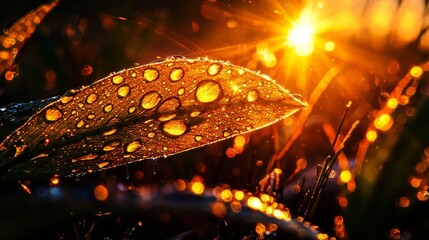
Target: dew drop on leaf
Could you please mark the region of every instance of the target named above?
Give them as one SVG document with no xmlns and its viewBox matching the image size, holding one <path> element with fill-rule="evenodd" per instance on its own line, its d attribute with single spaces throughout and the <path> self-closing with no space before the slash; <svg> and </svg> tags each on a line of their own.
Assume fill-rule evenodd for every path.
<svg viewBox="0 0 429 240">
<path fill-rule="evenodd" d="M 222 65 L 218 63 L 214 63 L 212 64 L 208 67 L 207 71 L 210 76 L 213 76 L 218 74 L 222 68 Z"/>
<path fill-rule="evenodd" d="M 108 113 L 113 109 L 113 105 L 111 104 L 106 104 L 103 109 L 104 112 L 107 113 Z"/>
<path fill-rule="evenodd" d="M 172 70 L 170 74 L 170 80 L 174 82 L 181 80 L 184 76 L 184 70 L 181 68 L 176 68 L 172 69 Z"/>
<path fill-rule="evenodd" d="M 168 136 L 177 137 L 182 135 L 186 132 L 187 128 L 186 124 L 183 121 L 179 120 L 172 120 L 170 121 L 169 121 L 164 124 L 163 123 L 162 129 Z"/>
<path fill-rule="evenodd" d="M 126 85 L 121 85 L 123 86 L 119 87 L 117 92 L 118 96 L 118 97 L 122 98 L 127 97 L 130 92 L 130 86 Z"/>
<path fill-rule="evenodd" d="M 159 75 L 159 73 L 157 69 L 151 68 L 147 68 L 149 69 L 145 69 L 143 73 L 143 76 L 146 81 L 151 82 L 157 79 Z"/>
<path fill-rule="evenodd" d="M 46 109 L 45 115 L 45 119 L 50 122 L 54 122 L 58 120 L 62 117 L 63 114 L 62 113 L 58 108 L 54 107 Z"/>
<path fill-rule="evenodd" d="M 250 89 L 252 90 L 249 90 L 247 94 L 247 98 L 248 102 L 252 102 L 258 99 L 259 98 L 259 94 L 258 90 L 254 89 Z"/>
<path fill-rule="evenodd" d="M 142 97 L 141 104 L 142 108 L 147 109 L 151 109 L 157 106 L 161 100 L 161 96 L 158 92 L 154 91 L 151 91 L 147 93 Z"/>
<path fill-rule="evenodd" d="M 222 88 L 219 83 L 213 80 L 202 80 L 197 86 L 195 96 L 198 101 L 202 103 L 209 103 L 213 102 L 218 99 L 222 96 Z"/>
<path fill-rule="evenodd" d="M 118 85 L 122 83 L 124 79 L 121 75 L 117 75 L 113 77 L 112 80 L 113 84 Z"/>
<path fill-rule="evenodd" d="M 86 102 L 89 104 L 91 104 L 95 102 L 97 100 L 98 96 L 96 93 L 91 93 L 91 95 L 90 93 L 86 99 Z"/>
<path fill-rule="evenodd" d="M 126 146 L 126 152 L 130 153 L 134 152 L 139 149 L 142 145 L 140 141 L 139 140 L 135 140 L 131 142 Z"/>
</svg>

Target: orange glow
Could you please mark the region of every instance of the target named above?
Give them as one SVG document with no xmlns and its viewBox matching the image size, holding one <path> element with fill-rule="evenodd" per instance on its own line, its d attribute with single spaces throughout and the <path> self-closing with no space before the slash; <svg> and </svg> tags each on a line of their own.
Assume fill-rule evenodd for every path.
<svg viewBox="0 0 429 240">
<path fill-rule="evenodd" d="M 260 197 L 260 200 L 263 202 L 268 202 L 270 197 L 268 197 L 270 196 L 266 194 L 262 194 Z"/>
<path fill-rule="evenodd" d="M 302 56 L 306 56 L 311 55 L 314 49 L 314 42 L 315 42 L 314 38 L 315 30 L 311 19 L 302 17 L 289 32 L 286 44 L 289 46 L 294 48 L 297 55 Z"/>
<path fill-rule="evenodd" d="M 329 52 L 332 52 L 335 48 L 335 43 L 331 41 L 329 41 L 325 43 L 325 50 Z"/>
<path fill-rule="evenodd" d="M 398 206 L 404 208 L 408 207 L 410 204 L 410 199 L 406 197 L 401 197 L 398 202 Z"/>
<path fill-rule="evenodd" d="M 248 198 L 247 203 L 248 206 L 253 209 L 258 210 L 262 209 L 262 203 L 260 199 L 256 197 L 252 196 Z"/>
<path fill-rule="evenodd" d="M 296 164 L 296 168 L 300 169 L 301 170 L 305 169 L 307 166 L 307 161 L 303 158 L 301 158 L 297 160 Z"/>
<path fill-rule="evenodd" d="M 232 201 L 233 197 L 232 192 L 230 190 L 226 189 L 221 192 L 221 197 L 223 201 L 228 202 Z"/>
<path fill-rule="evenodd" d="M 412 176 L 409 180 L 409 184 L 414 188 L 419 188 L 422 182 L 422 179 L 417 178 L 413 177 Z"/>
<path fill-rule="evenodd" d="M 226 154 L 228 158 L 234 158 L 236 155 L 236 153 L 234 149 L 233 148 L 229 148 L 226 150 Z"/>
<path fill-rule="evenodd" d="M 343 170 L 342 172 L 341 170 L 340 176 L 340 180 L 344 183 L 348 183 L 352 178 L 352 173 L 348 170 Z"/>
<path fill-rule="evenodd" d="M 318 233 L 317 235 L 317 239 L 322 240 L 328 240 L 329 238 L 329 236 L 327 234 L 323 233 Z"/>
<path fill-rule="evenodd" d="M 244 192 L 242 191 L 236 191 L 234 194 L 235 199 L 241 201 L 244 197 Z"/>
<path fill-rule="evenodd" d="M 203 184 L 204 183 L 198 182 L 195 182 L 191 183 L 191 191 L 195 194 L 199 195 L 203 193 L 204 192 L 204 188 L 205 188 Z"/>
<path fill-rule="evenodd" d="M 348 201 L 346 197 L 342 196 L 338 198 L 338 203 L 340 207 L 345 208 L 348 206 Z"/>
<path fill-rule="evenodd" d="M 255 227 L 255 232 L 260 235 L 261 235 L 261 236 L 265 234 L 266 230 L 266 229 L 265 225 L 261 223 L 257 223 Z"/>
<path fill-rule="evenodd" d="M 422 77 L 421 76 L 423 73 L 423 69 L 421 67 L 417 66 L 413 67 L 410 71 L 411 76 L 415 77 L 416 78 Z"/>
<path fill-rule="evenodd" d="M 174 184 L 175 188 L 179 191 L 184 191 L 186 188 L 186 184 L 184 180 L 180 179 L 179 179 L 175 181 Z"/>
<path fill-rule="evenodd" d="M 236 136 L 234 140 L 234 144 L 237 146 L 242 147 L 245 145 L 245 138 L 242 136 Z"/>
<path fill-rule="evenodd" d="M 366 137 L 368 141 L 373 142 L 377 139 L 378 135 L 376 131 L 374 130 L 370 130 L 366 133 Z"/>
<path fill-rule="evenodd" d="M 31 195 L 31 190 L 24 184 L 20 181 L 18 181 L 18 182 L 22 188 L 27 194 Z"/>
<path fill-rule="evenodd" d="M 393 125 L 393 121 L 390 115 L 388 114 L 381 114 L 374 122 L 374 126 L 378 129 L 385 131 L 389 130 L 392 125 Z"/>
<path fill-rule="evenodd" d="M 99 185 L 94 188 L 94 195 L 97 200 L 101 201 L 105 201 L 107 198 L 109 193 L 108 192 L 107 188 L 103 185 Z"/>
<path fill-rule="evenodd" d="M 392 109 L 395 109 L 398 105 L 398 100 L 395 98 L 390 98 L 387 103 L 387 106 Z"/>
<path fill-rule="evenodd" d="M 238 213 L 241 212 L 242 207 L 240 202 L 238 201 L 234 201 L 232 202 L 231 203 L 231 209 L 234 213 Z"/>
<path fill-rule="evenodd" d="M 214 202 L 211 206 L 211 211 L 213 215 L 219 218 L 223 218 L 226 214 L 227 210 L 225 204 L 221 202 Z"/>
<path fill-rule="evenodd" d="M 51 186 L 56 185 L 58 185 L 60 181 L 58 177 L 52 177 L 50 181 Z"/>
<path fill-rule="evenodd" d="M 12 71 L 8 71 L 6 72 L 4 78 L 5 76 L 5 80 L 9 81 L 13 80 L 14 76 L 15 78 L 15 73 Z"/>
</svg>

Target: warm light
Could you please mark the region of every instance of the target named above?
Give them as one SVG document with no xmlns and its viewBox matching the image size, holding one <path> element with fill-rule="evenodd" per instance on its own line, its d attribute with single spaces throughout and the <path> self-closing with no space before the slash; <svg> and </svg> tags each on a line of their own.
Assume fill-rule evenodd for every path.
<svg viewBox="0 0 429 240">
<path fill-rule="evenodd" d="M 410 199 L 406 197 L 405 198 L 404 196 L 400 198 L 398 202 L 399 207 L 405 208 L 409 206 L 410 204 Z"/>
<path fill-rule="evenodd" d="M 219 218 L 223 218 L 226 214 L 227 210 L 225 205 L 223 204 L 225 203 L 218 202 L 214 202 L 211 206 L 211 211 L 213 215 Z"/>
<path fill-rule="evenodd" d="M 416 78 L 421 77 L 421 76 L 423 73 L 423 69 L 421 67 L 417 66 L 413 67 L 410 71 L 411 76 L 412 76 Z"/>
<path fill-rule="evenodd" d="M 398 100 L 395 98 L 390 98 L 387 103 L 387 106 L 392 109 L 395 109 L 398 105 Z"/>
<path fill-rule="evenodd" d="M 247 204 L 250 208 L 258 210 L 262 209 L 262 203 L 260 199 L 256 197 L 252 196 L 248 198 L 247 203 Z"/>
<path fill-rule="evenodd" d="M 343 170 L 342 172 L 341 170 L 340 176 L 340 180 L 345 183 L 349 182 L 352 178 L 352 175 L 350 171 L 348 170 Z"/>
<path fill-rule="evenodd" d="M 325 43 L 325 50 L 329 52 L 332 52 L 335 48 L 335 43 L 331 41 L 329 41 Z"/>
<path fill-rule="evenodd" d="M 235 213 L 237 213 L 241 212 L 242 206 L 241 208 L 241 203 L 238 201 L 233 201 L 230 206 L 232 211 Z"/>
<path fill-rule="evenodd" d="M 60 180 L 59 179 L 58 177 L 52 177 L 50 181 L 51 185 L 58 185 Z"/>
<path fill-rule="evenodd" d="M 419 188 L 422 182 L 422 179 L 417 178 L 413 177 L 412 176 L 409 180 L 409 184 L 414 188 Z"/>
<path fill-rule="evenodd" d="M 327 234 L 323 233 L 318 233 L 317 235 L 317 239 L 322 240 L 328 240 L 329 238 L 329 236 Z"/>
<path fill-rule="evenodd" d="M 174 184 L 175 188 L 179 191 L 184 191 L 186 188 L 186 184 L 184 180 L 180 179 L 176 180 Z"/>
<path fill-rule="evenodd" d="M 239 201 L 243 199 L 244 197 L 244 192 L 242 191 L 236 191 L 234 194 L 235 199 L 239 200 Z"/>
<path fill-rule="evenodd" d="M 314 28 L 308 19 L 304 18 L 300 18 L 302 19 L 289 31 L 287 38 L 287 45 L 294 48 L 297 55 L 302 56 L 307 56 L 313 53 L 314 47 L 314 36 L 315 32 Z"/>
<path fill-rule="evenodd" d="M 94 188 L 94 195 L 96 199 L 100 201 L 104 201 L 106 200 L 108 196 L 108 192 L 107 188 L 103 185 L 99 185 Z"/>
<path fill-rule="evenodd" d="M 374 130 L 370 130 L 366 133 L 366 137 L 368 141 L 372 142 L 376 140 L 378 136 L 377 132 Z"/>
<path fill-rule="evenodd" d="M 255 227 L 255 232 L 258 234 L 262 236 L 266 232 L 266 228 L 264 224 L 260 223 L 257 223 Z"/>
<path fill-rule="evenodd" d="M 242 136 L 236 136 L 234 140 L 234 144 L 237 146 L 242 147 L 245 145 L 245 138 Z"/>
<path fill-rule="evenodd" d="M 338 203 L 340 207 L 345 208 L 348 206 L 348 199 L 346 197 L 342 196 L 338 198 Z"/>
<path fill-rule="evenodd" d="M 228 158 L 234 158 L 236 154 L 235 150 L 233 149 L 235 148 L 229 148 L 226 150 L 226 154 Z"/>
<path fill-rule="evenodd" d="M 232 192 L 230 190 L 226 189 L 227 190 L 223 190 L 221 193 L 221 196 L 222 200 L 226 202 L 230 202 L 233 198 Z"/>
<path fill-rule="evenodd" d="M 378 129 L 385 131 L 389 130 L 393 123 L 391 116 L 388 114 L 381 114 L 374 122 L 374 126 Z"/>
<path fill-rule="evenodd" d="M 191 191 L 195 194 L 199 195 L 203 193 L 204 191 L 204 187 L 203 183 L 199 182 L 195 182 L 191 183 Z"/>
<path fill-rule="evenodd" d="M 296 168 L 302 170 L 306 168 L 307 166 L 307 161 L 303 158 L 301 158 L 297 160 L 296 164 Z"/>
<path fill-rule="evenodd" d="M 262 194 L 260 197 L 261 201 L 264 202 L 268 202 L 269 200 L 269 195 L 265 194 Z"/>
</svg>

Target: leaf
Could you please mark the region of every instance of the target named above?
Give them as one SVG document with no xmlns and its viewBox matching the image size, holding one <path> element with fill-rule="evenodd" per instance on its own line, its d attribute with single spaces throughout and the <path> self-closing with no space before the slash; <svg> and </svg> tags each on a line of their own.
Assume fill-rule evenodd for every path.
<svg viewBox="0 0 429 240">
<path fill-rule="evenodd" d="M 35 10 L 27 14 L 23 17 L 17 21 L 8 29 L 4 31 L 5 34 L 0 36 L 0 74 L 2 74 L 13 65 L 14 60 L 18 53 L 18 52 L 24 44 L 26 39 L 28 39 L 46 15 L 60 2 L 56 0 L 49 4 L 42 5 Z"/>
<path fill-rule="evenodd" d="M 104 78 L 80 90 L 71 90 L 60 99 L 48 105 L 33 116 L 21 127 L 11 134 L 0 146 L 0 167 L 3 171 L 3 176 L 12 177 L 26 177 L 30 178 L 56 174 L 75 175 L 110 168 L 144 159 L 153 159 L 175 154 L 258 129 L 278 121 L 306 106 L 306 104 L 294 97 L 268 77 L 226 62 L 203 59 L 169 58 L 165 60 L 124 70 Z"/>
</svg>

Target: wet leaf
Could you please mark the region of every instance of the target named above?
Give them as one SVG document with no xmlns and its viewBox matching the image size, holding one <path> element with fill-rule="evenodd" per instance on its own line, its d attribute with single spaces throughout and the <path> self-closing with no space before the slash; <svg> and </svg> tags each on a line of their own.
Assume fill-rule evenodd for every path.
<svg viewBox="0 0 429 240">
<path fill-rule="evenodd" d="M 0 165 L 3 176 L 14 177 L 35 177 L 56 174 L 70 175 L 79 174 L 110 168 L 144 159 L 151 159 L 175 154 L 264 127 L 292 114 L 304 107 L 304 103 L 294 97 L 268 77 L 225 62 L 202 59 L 170 58 L 165 60 L 124 70 L 102 79 L 80 90 L 71 90 L 60 99 L 48 105 L 33 116 L 21 127 L 10 135 L 0 146 Z"/>
<path fill-rule="evenodd" d="M 42 5 L 35 10 L 30 12 L 23 17 L 17 21 L 8 29 L 3 30 L 4 35 L 0 35 L 0 74 L 2 74 L 13 65 L 14 60 L 18 53 L 21 48 L 25 42 L 25 40 L 29 38 L 36 28 L 47 14 L 57 5 L 59 1 L 54 1 L 51 3 Z"/>
</svg>

